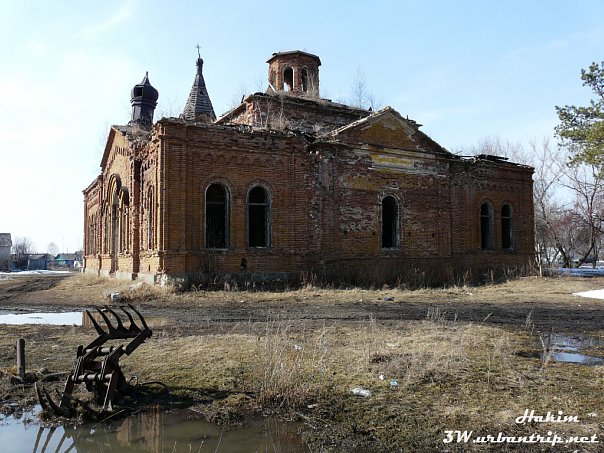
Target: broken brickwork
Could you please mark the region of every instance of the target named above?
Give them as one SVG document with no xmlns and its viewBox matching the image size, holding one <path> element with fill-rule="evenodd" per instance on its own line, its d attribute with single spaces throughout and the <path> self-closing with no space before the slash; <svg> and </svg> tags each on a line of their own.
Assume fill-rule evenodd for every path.
<svg viewBox="0 0 604 453">
<path fill-rule="evenodd" d="M 302 52 L 285 52 L 269 58 L 269 90 L 246 97 L 240 105 L 216 121 L 164 118 L 150 128 L 134 125 L 112 127 L 101 165 L 101 174 L 85 191 L 85 217 L 86 271 L 156 281 L 175 279 L 194 281 L 210 275 L 252 280 L 266 278 L 299 278 L 302 274 L 367 283 L 409 278 L 449 280 L 465 275 L 479 277 L 490 271 L 531 266 L 533 251 L 532 168 L 487 155 L 466 159 L 455 156 L 420 131 L 420 126 L 389 107 L 373 112 L 330 102 L 309 91 L 311 84 L 318 89 L 318 57 Z M 280 90 L 280 77 L 292 75 L 292 90 Z M 302 90 L 301 69 L 306 69 L 306 90 Z M 203 98 L 196 101 L 210 106 Z"/>
</svg>

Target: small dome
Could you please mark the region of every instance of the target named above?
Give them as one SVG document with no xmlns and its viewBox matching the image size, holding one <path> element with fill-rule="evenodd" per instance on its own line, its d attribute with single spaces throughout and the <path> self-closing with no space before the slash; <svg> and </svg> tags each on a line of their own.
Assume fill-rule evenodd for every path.
<svg viewBox="0 0 604 453">
<path fill-rule="evenodd" d="M 134 86 L 131 91 L 131 101 L 140 100 L 146 101 L 152 103 L 156 103 L 158 99 L 159 95 L 158 91 L 150 84 L 147 72 L 142 82 Z"/>
</svg>

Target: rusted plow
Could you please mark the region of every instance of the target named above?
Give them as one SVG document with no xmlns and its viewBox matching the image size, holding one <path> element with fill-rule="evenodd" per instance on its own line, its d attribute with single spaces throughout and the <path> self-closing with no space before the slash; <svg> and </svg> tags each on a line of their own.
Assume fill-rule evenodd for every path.
<svg viewBox="0 0 604 453">
<path fill-rule="evenodd" d="M 88 310 L 84 311 L 98 334 L 97 338 L 85 347 L 79 345 L 73 369 L 68 377 L 58 405 L 52 398 L 47 390 L 38 381 L 35 385 L 38 398 L 43 409 L 58 416 L 68 416 L 74 413 L 78 405 L 82 406 L 86 411 L 96 412 L 89 404 L 74 397 L 73 392 L 75 385 L 84 384 L 87 390 L 94 394 L 94 403 L 100 406 L 102 412 L 113 411 L 113 402 L 119 397 L 129 394 L 132 386 L 127 382 L 119 364 L 119 360 L 124 354 L 129 355 L 153 334 L 147 325 L 143 316 L 131 304 L 127 307 L 123 306 L 114 309 L 109 307 L 102 309 L 95 307 L 96 312 L 105 324 L 106 329 L 102 328 L 92 314 Z M 107 345 L 110 340 L 124 340 L 130 339 L 129 343 L 117 346 Z M 117 310 L 127 316 L 127 321 L 119 317 Z M 138 325 L 134 318 L 133 314 L 138 317 Z M 115 319 L 110 321 L 110 316 Z"/>
</svg>

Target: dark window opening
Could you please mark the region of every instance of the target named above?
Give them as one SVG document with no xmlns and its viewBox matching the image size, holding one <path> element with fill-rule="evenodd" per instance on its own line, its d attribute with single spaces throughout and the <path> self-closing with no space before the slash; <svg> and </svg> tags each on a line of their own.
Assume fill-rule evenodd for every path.
<svg viewBox="0 0 604 453">
<path fill-rule="evenodd" d="M 224 248 L 228 247 L 228 195 L 225 187 L 219 184 L 211 184 L 206 191 L 206 248 Z"/>
<path fill-rule="evenodd" d="M 268 193 L 264 188 L 257 186 L 250 191 L 248 198 L 248 241 L 249 247 L 268 247 L 270 244 L 269 238 L 270 216 L 270 207 Z"/>
<path fill-rule="evenodd" d="M 284 91 L 292 91 L 293 89 L 293 68 L 289 67 L 284 70 L 283 74 L 284 88 L 283 86 Z"/>
<path fill-rule="evenodd" d="M 488 203 L 482 203 L 480 211 L 480 220 L 481 242 L 481 249 L 493 249 L 493 211 L 491 207 Z"/>
<path fill-rule="evenodd" d="M 397 226 L 398 222 L 398 205 L 395 198 L 391 196 L 386 196 L 382 202 L 382 248 L 394 248 L 398 247 L 398 230 Z"/>
<path fill-rule="evenodd" d="M 150 187 L 147 193 L 147 249 L 152 251 L 155 247 L 155 221 L 154 216 L 155 212 L 154 207 L 154 196 L 153 189 L 154 188 Z"/>
<path fill-rule="evenodd" d="M 507 205 L 503 205 L 501 212 L 502 240 L 502 248 L 509 250 L 513 248 L 513 222 L 512 211 L 511 206 Z"/>
<path fill-rule="evenodd" d="M 134 97 L 142 97 L 143 95 L 143 87 L 135 86 L 133 92 L 134 90 Z"/>
<path fill-rule="evenodd" d="M 308 90 L 308 70 L 305 68 L 304 67 L 301 71 L 301 79 L 302 91 L 307 92 Z"/>
</svg>

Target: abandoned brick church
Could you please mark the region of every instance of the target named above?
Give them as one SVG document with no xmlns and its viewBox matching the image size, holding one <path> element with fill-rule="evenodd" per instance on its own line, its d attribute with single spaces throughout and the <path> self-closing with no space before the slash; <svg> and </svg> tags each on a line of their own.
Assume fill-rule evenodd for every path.
<svg viewBox="0 0 604 453">
<path fill-rule="evenodd" d="M 131 91 L 132 119 L 126 126 L 111 126 L 101 163 L 101 173 L 84 191 L 85 227 L 85 271 L 153 282 L 175 281 L 194 282 L 208 276 L 228 276 L 253 281 L 267 279 L 299 279 L 301 275 L 315 275 L 326 279 L 371 283 L 422 276 L 430 280 L 445 280 L 469 273 L 476 278 L 491 270 L 531 266 L 533 250 L 532 168 L 487 155 L 465 158 L 454 155 L 420 131 L 420 125 L 388 107 L 376 112 L 332 102 L 319 96 L 319 57 L 303 51 L 277 52 L 268 59 L 268 89 L 248 96 L 239 105 L 217 120 L 203 76 L 203 60 L 199 57 L 193 86 L 181 117 L 152 121 L 159 94 L 146 77 Z"/>
</svg>

